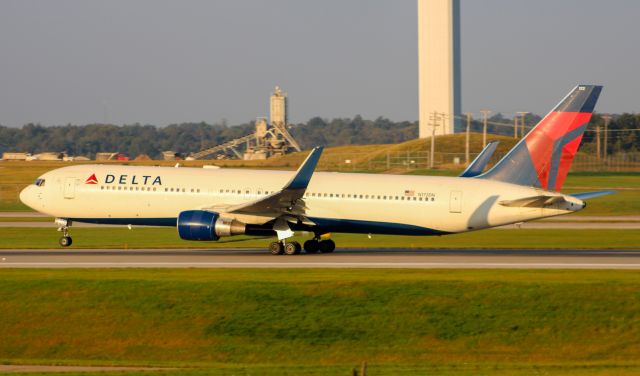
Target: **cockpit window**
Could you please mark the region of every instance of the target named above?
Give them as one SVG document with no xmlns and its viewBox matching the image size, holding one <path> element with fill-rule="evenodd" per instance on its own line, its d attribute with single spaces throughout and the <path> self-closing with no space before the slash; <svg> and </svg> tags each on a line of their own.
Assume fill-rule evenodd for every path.
<svg viewBox="0 0 640 376">
<path fill-rule="evenodd" d="M 36 179 L 36 181 L 34 183 L 36 186 L 41 187 L 45 185 L 45 179 L 38 178 L 40 179 Z"/>
</svg>

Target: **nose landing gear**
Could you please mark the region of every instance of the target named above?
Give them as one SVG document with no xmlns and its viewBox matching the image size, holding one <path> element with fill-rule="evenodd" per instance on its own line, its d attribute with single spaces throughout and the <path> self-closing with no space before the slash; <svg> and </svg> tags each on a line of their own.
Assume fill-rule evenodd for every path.
<svg viewBox="0 0 640 376">
<path fill-rule="evenodd" d="M 59 244 L 63 247 L 67 247 L 71 245 L 72 243 L 72 239 L 69 234 L 69 227 L 71 227 L 72 223 L 72 221 L 66 219 L 56 218 L 55 222 L 58 226 L 57 232 L 62 232 L 63 236 L 59 239 Z"/>
</svg>

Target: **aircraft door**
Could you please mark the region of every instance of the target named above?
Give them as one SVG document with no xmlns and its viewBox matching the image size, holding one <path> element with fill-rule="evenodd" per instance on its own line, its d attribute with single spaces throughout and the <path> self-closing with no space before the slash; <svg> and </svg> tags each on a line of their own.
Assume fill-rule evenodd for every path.
<svg viewBox="0 0 640 376">
<path fill-rule="evenodd" d="M 461 213 L 462 209 L 462 192 L 460 191 L 451 191 L 450 196 L 450 213 Z"/>
<path fill-rule="evenodd" d="M 66 177 L 64 183 L 64 198 L 67 199 L 73 199 L 75 196 L 76 182 L 76 178 L 70 177 Z"/>
</svg>

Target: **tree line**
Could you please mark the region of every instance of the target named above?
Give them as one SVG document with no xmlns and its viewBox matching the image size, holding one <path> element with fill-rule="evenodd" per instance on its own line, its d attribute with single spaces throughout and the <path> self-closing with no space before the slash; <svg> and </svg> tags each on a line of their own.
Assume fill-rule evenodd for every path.
<svg viewBox="0 0 640 376">
<path fill-rule="evenodd" d="M 256 125 L 252 122 L 234 126 L 201 122 L 173 124 L 164 127 L 137 124 L 125 125 L 99 124 L 48 126 L 28 124 L 20 128 L 0 127 L 0 152 L 13 151 L 36 153 L 48 151 L 65 152 L 71 155 L 83 155 L 93 158 L 97 152 L 120 152 L 133 158 L 144 153 L 154 159 L 162 158 L 162 151 L 171 150 L 186 155 L 253 133 Z M 304 149 L 317 145 L 334 146 L 354 144 L 383 144 L 404 142 L 418 137 L 418 123 L 414 121 L 395 122 L 381 117 L 374 120 L 367 120 L 358 115 L 352 118 L 327 119 L 315 117 L 306 122 L 292 125 L 289 130 Z M 638 151 L 640 144 L 637 131 L 640 127 L 640 114 L 613 115 L 609 124 L 609 153 Z M 488 132 L 494 134 L 513 135 L 513 120 L 498 113 L 489 118 Z M 604 125 L 604 118 L 596 113 L 592 118 L 589 131 Z M 471 124 L 472 132 L 482 132 L 483 123 L 481 119 L 474 119 Z M 531 126 L 541 119 L 538 115 L 529 114 L 525 118 L 525 125 Z M 591 144 L 595 143 L 595 132 L 590 131 L 585 134 L 583 142 Z M 465 123 L 462 119 L 459 124 L 464 128 Z"/>
</svg>

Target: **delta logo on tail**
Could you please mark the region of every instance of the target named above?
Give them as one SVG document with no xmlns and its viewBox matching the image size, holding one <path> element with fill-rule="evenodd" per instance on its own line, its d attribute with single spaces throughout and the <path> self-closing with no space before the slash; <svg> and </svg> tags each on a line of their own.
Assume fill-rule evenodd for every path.
<svg viewBox="0 0 640 376">
<path fill-rule="evenodd" d="M 85 184 L 98 184 L 98 182 L 97 178 L 95 174 L 93 174 L 88 178 L 86 179 Z"/>
<path fill-rule="evenodd" d="M 559 191 L 563 184 L 579 146 L 587 126 L 591 118 L 594 107 L 602 87 L 594 86 L 584 86 L 580 85 L 572 92 L 527 135 L 525 142 L 538 177 L 541 188 Z"/>
<path fill-rule="evenodd" d="M 593 85 L 578 85 L 512 149 L 509 153 L 490 170 L 480 177 L 498 180 L 514 184 L 537 187 L 547 190 L 560 191 L 579 147 L 583 135 L 591 118 L 596 103 L 603 86 Z"/>
</svg>

